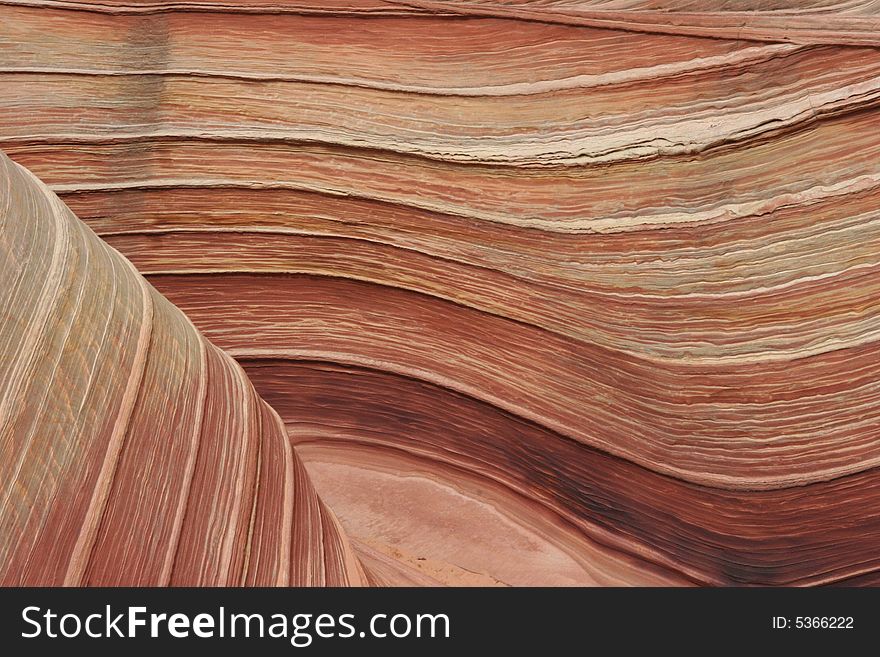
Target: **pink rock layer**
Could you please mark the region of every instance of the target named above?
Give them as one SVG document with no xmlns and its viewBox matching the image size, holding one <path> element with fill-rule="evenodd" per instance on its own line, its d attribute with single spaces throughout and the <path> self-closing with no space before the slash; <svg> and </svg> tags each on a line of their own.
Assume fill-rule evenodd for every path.
<svg viewBox="0 0 880 657">
<path fill-rule="evenodd" d="M 3 320 L 0 324 L 0 482 L 0 582 L 4 585 L 341 585 L 365 582 L 365 574 L 334 517 L 318 498 L 277 414 L 256 393 L 239 365 L 207 340 L 180 311 L 157 292 L 124 257 L 104 243 L 30 173 L 0 154 L 0 306 Z"/>
</svg>

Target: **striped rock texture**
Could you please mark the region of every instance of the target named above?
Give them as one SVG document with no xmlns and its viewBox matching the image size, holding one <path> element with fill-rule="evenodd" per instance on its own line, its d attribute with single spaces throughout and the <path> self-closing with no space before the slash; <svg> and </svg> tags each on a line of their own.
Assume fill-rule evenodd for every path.
<svg viewBox="0 0 880 657">
<path fill-rule="evenodd" d="M 493 584 L 880 584 L 880 4 L 823 0 L 490 0 L 454 2 L 357 0 L 125 1 L 0 0 L 0 148 L 46 183 L 104 242 L 125 255 L 167 301 L 79 223 L 23 169 L 4 161 L 8 202 L 2 233 L 2 336 L 3 577 L 10 582 Z"/>
<path fill-rule="evenodd" d="M 0 583 L 6 585 L 336 585 L 362 581 L 364 573 L 336 521 L 317 496 L 286 435 L 282 420 L 255 392 L 240 366 L 204 338 L 184 315 L 151 287 L 127 260 L 103 242 L 29 172 L 2 155 L 0 159 L 0 252 L 4 266 L 0 273 L 0 354 L 0 442 L 3 490 L 0 509 Z"/>
</svg>

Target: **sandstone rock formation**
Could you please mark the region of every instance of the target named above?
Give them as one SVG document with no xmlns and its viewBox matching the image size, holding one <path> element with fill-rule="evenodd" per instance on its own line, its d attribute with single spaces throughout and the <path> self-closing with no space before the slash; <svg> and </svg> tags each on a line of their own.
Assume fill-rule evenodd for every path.
<svg viewBox="0 0 880 657">
<path fill-rule="evenodd" d="M 0 302 L 4 320 L 0 326 L 0 447 L 2 451 L 3 493 L 0 508 L 0 583 L 7 585 L 335 585 L 362 582 L 365 575 L 333 516 L 319 500 L 277 414 L 259 398 L 239 365 L 203 338 L 187 318 L 149 285 L 127 260 L 105 244 L 28 171 L 0 155 L 0 251 L 4 265 L 0 273 Z"/>
<path fill-rule="evenodd" d="M 3 0 L 0 11 L 0 148 L 50 186 L 106 243 L 121 252 L 182 315 L 76 222 L 22 170 L 9 163 L 11 211 L 28 216 L 2 228 L 4 321 L 0 436 L 8 469 L 4 529 L 8 581 L 221 582 L 249 573 L 247 526 L 268 555 L 243 582 L 404 584 L 770 584 L 877 583 L 880 553 L 880 9 L 872 2 L 425 1 L 69 2 Z M 118 572 L 99 562 L 111 544 L 131 557 Z M 40 544 L 53 535 L 72 565 L 56 566 Z M 344 536 L 312 490 L 298 457 L 345 530 Z M 139 512 L 141 533 L 129 535 L 112 524 Z M 138 552 L 150 544 L 167 555 L 147 568 Z M 262 449 L 273 450 L 286 471 L 266 472 Z M 51 243 L 37 221 L 75 237 Z M 147 383 L 123 383 L 140 358 Z M 46 284 L 68 291 L 55 306 L 41 290 Z M 39 339 L 71 360 L 59 370 Z M 268 516 L 247 525 L 251 506 Z M 144 328 L 149 298 L 156 328 Z M 259 502 L 266 486 L 277 503 Z"/>
</svg>

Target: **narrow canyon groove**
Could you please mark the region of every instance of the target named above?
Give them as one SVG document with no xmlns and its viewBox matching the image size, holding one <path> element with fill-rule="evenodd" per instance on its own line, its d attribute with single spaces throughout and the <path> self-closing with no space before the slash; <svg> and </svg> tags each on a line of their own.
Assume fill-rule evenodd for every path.
<svg viewBox="0 0 880 657">
<path fill-rule="evenodd" d="M 0 0 L 0 276 L 0 584 L 92 585 L 874 585 L 880 574 L 880 5 L 870 1 L 343 0 L 315 1 Z"/>
</svg>

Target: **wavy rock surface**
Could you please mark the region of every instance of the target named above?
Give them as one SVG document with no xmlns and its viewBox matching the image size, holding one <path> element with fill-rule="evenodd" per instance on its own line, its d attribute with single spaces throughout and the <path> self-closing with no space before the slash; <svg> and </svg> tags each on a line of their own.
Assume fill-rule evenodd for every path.
<svg viewBox="0 0 880 657">
<path fill-rule="evenodd" d="M 1 4 L 0 147 L 41 178 L 108 243 L 120 251 L 213 342 L 241 363 L 262 398 L 276 410 L 323 497 L 338 515 L 373 583 L 640 584 L 763 584 L 874 583 L 880 564 L 880 276 L 880 20 L 875 2 L 723 2 L 402 2 L 7 2 Z M 228 389 L 248 386 L 228 371 Z"/>
<path fill-rule="evenodd" d="M 336 585 L 362 582 L 365 575 L 333 516 L 318 498 L 277 414 L 259 398 L 239 365 L 205 339 L 186 318 L 139 275 L 132 264 L 94 235 L 55 195 L 27 171 L 0 154 L 0 252 L 4 266 L 0 275 L 0 384 L 0 439 L 3 491 L 0 508 L 0 583 L 7 585 Z"/>
</svg>

